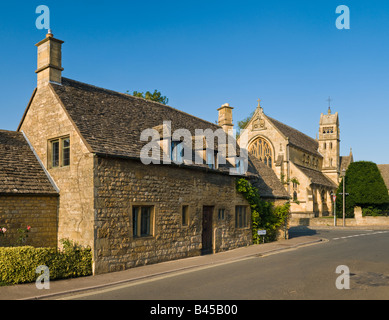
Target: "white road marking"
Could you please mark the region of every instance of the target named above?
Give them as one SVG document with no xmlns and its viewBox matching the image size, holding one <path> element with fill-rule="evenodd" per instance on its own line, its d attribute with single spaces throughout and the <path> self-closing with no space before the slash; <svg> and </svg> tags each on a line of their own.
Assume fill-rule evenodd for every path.
<svg viewBox="0 0 389 320">
<path fill-rule="evenodd" d="M 389 233 L 389 231 L 376 231 L 378 232 L 366 233 L 353 235 L 347 236 L 345 236 L 331 239 L 334 240 L 345 239 L 350 238 L 362 236 L 371 235 L 380 234 Z"/>
</svg>

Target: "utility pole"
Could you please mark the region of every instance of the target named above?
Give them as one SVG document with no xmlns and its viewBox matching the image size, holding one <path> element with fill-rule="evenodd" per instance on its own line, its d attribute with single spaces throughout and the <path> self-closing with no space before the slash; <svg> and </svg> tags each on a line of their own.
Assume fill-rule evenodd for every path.
<svg viewBox="0 0 389 320">
<path fill-rule="evenodd" d="M 340 195 L 343 195 L 343 227 L 345 227 L 345 197 L 350 194 L 348 193 L 346 193 L 345 190 L 345 182 L 346 170 L 344 169 L 342 170 L 343 182 L 343 193 L 340 193 Z"/>
<path fill-rule="evenodd" d="M 336 193 L 332 192 L 331 195 L 333 200 L 334 210 L 334 227 L 336 227 L 336 223 L 337 225 L 336 220 Z"/>
<path fill-rule="evenodd" d="M 342 172 L 344 173 L 343 178 L 343 227 L 345 227 L 345 177 L 346 173 L 344 168 Z"/>
</svg>

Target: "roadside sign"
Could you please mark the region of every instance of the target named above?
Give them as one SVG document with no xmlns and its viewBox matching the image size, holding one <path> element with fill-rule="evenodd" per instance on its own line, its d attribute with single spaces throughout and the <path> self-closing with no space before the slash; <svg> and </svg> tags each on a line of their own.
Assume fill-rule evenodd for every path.
<svg viewBox="0 0 389 320">
<path fill-rule="evenodd" d="M 333 200 L 335 203 L 336 199 L 336 195 L 333 195 Z"/>
<path fill-rule="evenodd" d="M 257 233 L 259 235 L 266 235 L 266 230 L 258 230 Z"/>
</svg>

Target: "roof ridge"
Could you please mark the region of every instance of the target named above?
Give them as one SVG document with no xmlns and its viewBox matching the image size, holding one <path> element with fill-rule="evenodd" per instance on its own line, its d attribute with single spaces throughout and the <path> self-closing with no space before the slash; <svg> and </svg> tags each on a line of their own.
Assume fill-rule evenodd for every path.
<svg viewBox="0 0 389 320">
<path fill-rule="evenodd" d="M 79 83 L 79 84 L 91 87 L 96 89 L 121 96 L 125 98 L 129 98 L 128 97 L 137 99 L 142 100 L 149 103 L 152 103 L 161 107 L 169 108 L 173 110 L 184 114 L 195 118 L 205 123 L 221 128 L 221 127 L 216 124 L 198 117 L 183 111 L 156 101 L 146 99 L 141 97 L 137 97 L 126 93 L 123 93 L 109 89 L 104 88 L 93 85 L 83 82 L 64 77 L 62 77 L 63 80 L 73 82 Z"/>
<path fill-rule="evenodd" d="M 303 132 L 288 125 L 269 116 L 265 115 L 272 121 L 274 121 L 279 123 L 287 127 L 292 130 L 297 132 L 305 136 L 314 142 L 317 143 L 316 139 L 313 138 L 304 133 Z"/>
<path fill-rule="evenodd" d="M 323 174 L 324 173 L 320 170 L 312 168 L 306 167 L 300 164 L 294 163 L 295 166 L 300 167 L 305 169 L 310 170 L 317 172 L 319 172 Z"/>
</svg>

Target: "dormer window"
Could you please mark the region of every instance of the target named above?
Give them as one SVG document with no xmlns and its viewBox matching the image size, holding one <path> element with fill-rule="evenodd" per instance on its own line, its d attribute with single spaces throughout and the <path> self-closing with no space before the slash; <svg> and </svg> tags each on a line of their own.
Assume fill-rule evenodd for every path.
<svg viewBox="0 0 389 320">
<path fill-rule="evenodd" d="M 175 163 L 179 164 L 183 163 L 184 152 L 183 143 L 182 141 L 172 141 L 171 144 L 171 160 Z"/>
<path fill-rule="evenodd" d="M 236 163 L 235 165 L 236 171 L 239 175 L 243 175 L 245 173 L 244 170 L 244 166 L 243 162 L 244 160 L 240 158 L 236 158 Z"/>
<path fill-rule="evenodd" d="M 206 163 L 210 169 L 216 169 L 218 168 L 217 157 L 217 153 L 212 150 L 207 150 L 206 155 Z"/>
</svg>

